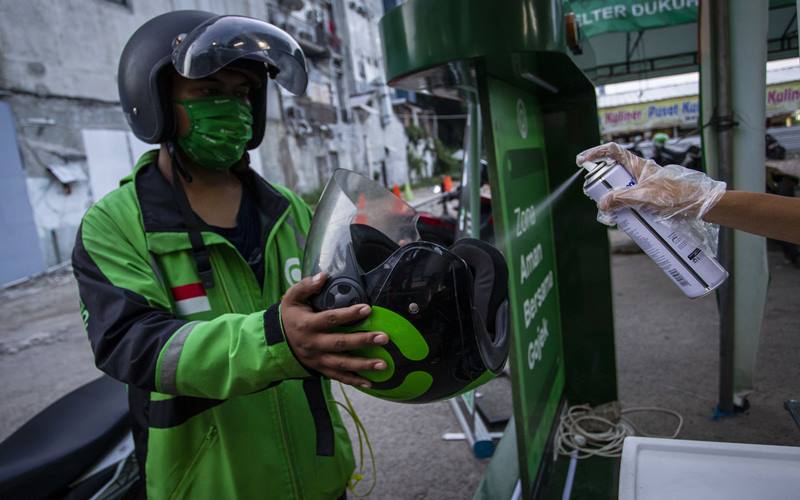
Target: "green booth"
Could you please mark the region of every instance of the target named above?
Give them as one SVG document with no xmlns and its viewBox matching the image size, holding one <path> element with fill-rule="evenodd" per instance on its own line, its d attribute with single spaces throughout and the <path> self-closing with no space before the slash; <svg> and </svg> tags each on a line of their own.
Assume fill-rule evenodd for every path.
<svg viewBox="0 0 800 500">
<path fill-rule="evenodd" d="M 556 457 L 553 451 L 554 436 L 560 414 L 567 405 L 586 404 L 596 405 L 617 399 L 609 246 L 606 228 L 595 221 L 596 206 L 582 194 L 574 160 L 577 153 L 600 142 L 594 88 L 567 53 L 567 23 L 559 0 L 410 0 L 389 11 L 380 22 L 389 84 L 394 87 L 461 101 L 468 113 L 465 179 L 477 179 L 478 157 L 488 160 L 496 243 L 508 260 L 513 337 L 511 373 L 514 414 L 475 498 L 510 498 L 518 479 L 522 498 L 562 498 L 570 457 Z M 615 498 L 619 465 L 615 459 L 593 458 L 580 461 L 575 471 L 572 498 Z M 477 220 L 478 181 L 464 186 L 473 220 Z"/>
</svg>

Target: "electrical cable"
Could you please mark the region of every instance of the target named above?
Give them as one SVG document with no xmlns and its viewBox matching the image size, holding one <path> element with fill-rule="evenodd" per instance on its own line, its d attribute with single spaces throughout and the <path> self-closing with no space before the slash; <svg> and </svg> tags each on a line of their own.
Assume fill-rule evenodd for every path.
<svg viewBox="0 0 800 500">
<path fill-rule="evenodd" d="M 357 434 L 359 449 L 359 455 L 358 466 L 353 473 L 351 481 L 346 488 L 356 497 L 361 498 L 369 496 L 374 489 L 377 483 L 377 474 L 376 463 L 373 449 L 366 430 L 350 400 L 344 389 L 343 385 L 339 381 L 339 386 L 342 394 L 345 400 L 345 404 L 338 401 L 333 401 L 346 411 L 353 421 Z M 366 492 L 356 492 L 356 486 L 365 478 L 364 459 L 364 448 L 365 444 L 368 451 L 371 465 L 371 484 Z"/>
<path fill-rule="evenodd" d="M 561 415 L 557 431 L 554 453 L 584 459 L 594 456 L 609 457 L 621 457 L 624 438 L 635 435 L 649 437 L 676 438 L 682 429 L 684 420 L 682 415 L 676 411 L 657 407 L 633 407 L 620 410 L 612 404 L 610 412 L 608 404 L 595 409 L 587 405 L 577 405 L 570 407 Z M 676 430 L 670 435 L 656 435 L 642 432 L 625 414 L 651 412 L 668 414 L 677 420 Z"/>
</svg>

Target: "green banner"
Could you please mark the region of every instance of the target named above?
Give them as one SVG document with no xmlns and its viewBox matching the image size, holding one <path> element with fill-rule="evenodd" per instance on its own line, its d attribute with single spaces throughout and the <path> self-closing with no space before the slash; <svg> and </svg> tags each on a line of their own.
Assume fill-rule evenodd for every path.
<svg viewBox="0 0 800 500">
<path fill-rule="evenodd" d="M 565 12 L 574 12 L 583 36 L 590 37 L 609 32 L 630 32 L 696 22 L 698 13 L 699 0 L 565 0 Z"/>
<path fill-rule="evenodd" d="M 564 0 L 564 11 L 575 13 L 577 21 L 580 26 L 582 36 L 589 37 L 611 32 L 632 32 L 696 22 L 698 17 L 699 0 Z M 769 9 L 776 9 L 796 4 L 795 0 L 770 0 Z"/>
</svg>

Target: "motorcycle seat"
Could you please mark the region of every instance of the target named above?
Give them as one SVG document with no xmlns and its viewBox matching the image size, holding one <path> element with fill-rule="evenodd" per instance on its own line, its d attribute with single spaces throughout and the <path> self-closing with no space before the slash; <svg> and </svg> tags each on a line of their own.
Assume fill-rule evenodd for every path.
<svg viewBox="0 0 800 500">
<path fill-rule="evenodd" d="M 130 431 L 126 388 L 123 384 L 107 376 L 103 376 L 67 394 L 37 414 L 0 444 L 0 498 L 41 498 L 55 496 L 65 491 L 68 486 L 95 463 Z"/>
</svg>

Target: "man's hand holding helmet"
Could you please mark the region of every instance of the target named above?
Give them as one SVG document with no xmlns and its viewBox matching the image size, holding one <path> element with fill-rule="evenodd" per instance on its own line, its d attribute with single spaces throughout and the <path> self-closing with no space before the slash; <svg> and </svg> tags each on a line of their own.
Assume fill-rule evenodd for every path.
<svg viewBox="0 0 800 500">
<path fill-rule="evenodd" d="M 366 304 L 358 304 L 347 307 L 319 312 L 314 312 L 308 301 L 314 295 L 320 292 L 326 280 L 324 272 L 311 277 L 305 278 L 290 288 L 284 295 L 280 306 L 282 323 L 287 340 L 295 355 L 301 364 L 329 378 L 351 385 L 367 388 L 371 385 L 369 381 L 352 372 L 386 369 L 386 363 L 378 359 L 368 359 L 347 354 L 347 352 L 367 347 L 371 345 L 386 345 L 390 338 L 382 332 L 332 333 L 334 328 L 360 321 L 370 315 L 372 309 Z"/>
</svg>

